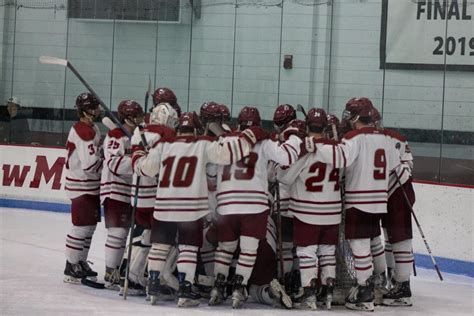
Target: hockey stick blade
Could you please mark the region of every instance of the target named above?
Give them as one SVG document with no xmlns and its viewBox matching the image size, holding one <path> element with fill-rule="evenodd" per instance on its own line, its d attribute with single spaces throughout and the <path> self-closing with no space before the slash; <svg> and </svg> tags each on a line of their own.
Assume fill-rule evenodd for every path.
<svg viewBox="0 0 474 316">
<path fill-rule="evenodd" d="M 58 57 L 46 56 L 40 56 L 39 58 L 39 62 L 43 64 L 54 64 L 58 65 L 67 66 L 68 62 L 66 59 L 56 58 Z"/>
<path fill-rule="evenodd" d="M 116 125 L 109 117 L 106 116 L 102 119 L 102 123 L 110 130 L 112 130 L 118 127 Z"/>
<path fill-rule="evenodd" d="M 106 286 L 102 283 L 93 281 L 86 278 L 82 278 L 81 280 L 81 284 L 92 288 L 99 289 L 104 289 L 105 287 Z"/>
<path fill-rule="evenodd" d="M 216 122 L 212 122 L 208 124 L 208 129 L 218 137 L 226 133 L 226 132 L 222 127 L 221 125 Z"/>
<path fill-rule="evenodd" d="M 297 104 L 297 111 L 302 112 L 305 118 L 307 117 L 307 114 L 304 108 L 301 104 Z"/>
</svg>

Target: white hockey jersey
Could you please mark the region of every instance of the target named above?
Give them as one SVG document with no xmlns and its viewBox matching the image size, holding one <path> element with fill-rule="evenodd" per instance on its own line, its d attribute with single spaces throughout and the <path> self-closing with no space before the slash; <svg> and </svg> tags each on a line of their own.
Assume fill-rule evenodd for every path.
<svg viewBox="0 0 474 316">
<path fill-rule="evenodd" d="M 206 174 L 206 167 L 207 163 L 228 164 L 241 159 L 249 154 L 252 145 L 246 140 L 240 137 L 232 139 L 220 139 L 216 141 L 209 137 L 177 136 L 176 138 L 161 142 L 150 150 L 149 154 L 140 158 L 136 159 L 134 168 L 137 172 L 149 175 L 155 175 L 159 173 L 159 182 L 156 197 L 154 218 L 161 221 L 171 221 L 176 222 L 193 221 L 203 217 L 209 213 L 208 198 L 208 190 Z"/>
<path fill-rule="evenodd" d="M 107 198 L 127 203 L 130 203 L 132 180 L 131 149 L 131 144 L 130 140 L 120 128 L 117 128 L 109 131 L 104 141 L 104 154 L 105 158 L 104 165 L 102 172 L 100 193 L 101 197 L 101 204 Z"/>
<path fill-rule="evenodd" d="M 367 127 L 347 133 L 343 139 L 341 146 L 345 169 L 345 209 L 353 207 L 368 213 L 387 213 L 388 186 L 389 176 L 390 172 L 400 165 L 400 153 L 396 147 L 393 140 L 386 132 L 378 130 L 373 127 Z"/>
<path fill-rule="evenodd" d="M 277 176 L 279 181 L 290 186 L 290 191 L 289 212 L 303 222 L 314 225 L 333 225 L 341 223 L 341 215 L 342 203 L 339 182 L 339 169 L 332 164 L 334 154 L 338 144 L 334 141 L 322 139 L 317 142 L 317 152 L 313 153 L 307 154 L 301 158 L 289 168 L 285 170 L 280 169 Z M 326 163 L 322 162 L 318 160 L 328 161 Z"/>
<path fill-rule="evenodd" d="M 219 215 L 238 214 L 254 214 L 263 212 L 269 208 L 268 199 L 268 173 L 267 166 L 269 161 L 273 161 L 283 166 L 288 166 L 296 161 L 300 152 L 300 147 L 302 140 L 293 134 L 286 142 L 280 145 L 275 141 L 268 139 L 263 140 L 255 145 L 248 157 L 231 165 L 225 166 L 219 166 L 217 181 L 217 211 Z M 227 138 L 235 138 L 235 136 L 231 136 Z"/>
<path fill-rule="evenodd" d="M 65 186 L 67 197 L 73 199 L 85 194 L 94 195 L 99 195 L 101 170 L 102 166 L 102 160 L 100 156 L 100 131 L 96 125 L 90 126 L 83 122 L 79 121 L 74 124 L 69 133 L 66 146 L 68 153 L 66 165 L 66 182 Z"/>
<path fill-rule="evenodd" d="M 158 181 L 157 176 L 148 176 L 142 175 L 140 178 L 138 195 L 137 198 L 137 208 L 144 208 L 153 209 L 155 204 Z M 146 141 L 146 147 L 150 148 L 155 147 L 162 138 L 175 137 L 175 131 L 165 126 L 149 124 L 143 130 L 143 135 Z M 137 175 L 135 172 L 133 176 L 131 196 L 131 204 L 133 207 L 136 191 L 136 185 Z M 137 145 L 142 141 L 141 138 L 136 139 L 132 136 L 132 151 L 138 149 Z"/>
<path fill-rule="evenodd" d="M 394 170 L 390 172 L 389 181 L 389 186 L 388 193 L 389 197 L 400 186 L 398 182 L 397 175 L 402 185 L 408 181 L 412 177 L 413 163 L 413 156 L 407 141 L 406 138 L 401 135 L 395 131 L 387 129 L 384 130 L 387 136 L 391 138 L 394 143 L 395 148 L 399 149 L 400 156 L 400 160 L 401 164 Z"/>
</svg>

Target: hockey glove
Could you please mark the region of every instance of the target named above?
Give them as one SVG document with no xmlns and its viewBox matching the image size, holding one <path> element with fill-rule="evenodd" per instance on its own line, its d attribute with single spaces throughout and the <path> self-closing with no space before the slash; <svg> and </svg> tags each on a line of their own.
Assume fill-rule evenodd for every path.
<svg viewBox="0 0 474 316">
<path fill-rule="evenodd" d="M 257 126 L 253 126 L 244 130 L 241 134 L 252 146 L 256 144 L 259 141 L 267 138 L 267 134 L 261 127 Z"/>
</svg>

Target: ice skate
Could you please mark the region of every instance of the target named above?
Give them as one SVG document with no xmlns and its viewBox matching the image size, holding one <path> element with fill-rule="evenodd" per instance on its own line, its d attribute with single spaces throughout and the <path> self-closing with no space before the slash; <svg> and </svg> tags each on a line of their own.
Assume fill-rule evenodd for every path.
<svg viewBox="0 0 474 316">
<path fill-rule="evenodd" d="M 237 309 L 241 308 L 248 298 L 248 292 L 246 286 L 242 284 L 243 280 L 243 276 L 237 274 L 234 278 L 233 286 L 232 299 L 232 307 L 233 309 Z"/>
<path fill-rule="evenodd" d="M 384 295 L 388 293 L 387 284 L 387 278 L 385 272 L 384 273 L 378 274 L 373 275 L 372 278 L 374 285 L 374 303 L 377 307 L 377 305 L 382 305 L 383 298 L 383 294 Z"/>
<path fill-rule="evenodd" d="M 219 273 L 216 278 L 214 286 L 211 291 L 208 305 L 213 306 L 221 304 L 226 298 L 226 279 L 224 275 Z"/>
<path fill-rule="evenodd" d="M 142 285 L 129 280 L 128 282 L 127 295 L 130 296 L 146 296 L 146 289 Z M 124 290 L 124 282 L 121 281 L 120 286 L 120 291 L 119 295 L 122 296 L 123 296 Z"/>
<path fill-rule="evenodd" d="M 200 303 L 201 296 L 198 292 L 194 290 L 192 284 L 188 281 L 183 281 L 180 285 L 178 293 L 178 307 L 191 307 L 198 306 Z"/>
<path fill-rule="evenodd" d="M 147 292 L 148 297 L 150 301 L 151 305 L 155 305 L 157 300 L 160 293 L 160 280 L 159 275 L 160 277 L 160 272 L 158 271 L 149 271 L 148 277 Z"/>
<path fill-rule="evenodd" d="M 291 299 L 289 295 L 285 292 L 285 288 L 279 283 L 277 279 L 273 279 L 270 283 L 269 289 L 270 291 L 270 295 L 277 305 L 281 305 L 287 309 L 291 309 L 293 304 Z"/>
<path fill-rule="evenodd" d="M 308 310 L 315 310 L 317 309 L 316 300 L 316 281 L 314 278 L 311 282 L 310 286 L 304 287 L 299 289 L 299 293 L 294 297 L 293 303 L 295 309 Z"/>
<path fill-rule="evenodd" d="M 346 308 L 353 310 L 366 311 L 374 311 L 374 289 L 372 283 L 367 283 L 369 284 L 363 286 L 359 285 L 352 288 L 351 289 L 348 296 L 347 296 L 345 304 Z"/>
<path fill-rule="evenodd" d="M 79 264 L 80 264 L 85 275 L 89 280 L 96 282 L 97 280 L 98 273 L 92 270 L 89 264 L 89 261 L 80 261 Z"/>
<path fill-rule="evenodd" d="M 104 277 L 105 284 L 105 288 L 118 291 L 120 290 L 120 276 L 119 269 L 115 268 L 106 267 L 106 271 Z"/>
<path fill-rule="evenodd" d="M 383 305 L 390 306 L 412 306 L 411 296 L 410 281 L 400 282 L 395 282 L 394 286 L 387 294 L 383 295 Z"/>
<path fill-rule="evenodd" d="M 326 310 L 330 310 L 332 306 L 334 287 L 334 279 L 329 277 L 326 281 L 326 285 L 322 285 L 317 295 L 317 303 L 322 307 L 328 309 Z"/>
<path fill-rule="evenodd" d="M 79 263 L 77 264 L 73 264 L 66 260 L 66 264 L 64 272 L 64 277 L 63 281 L 66 283 L 77 284 L 81 284 L 81 279 L 87 276 L 86 275 L 86 274 L 82 267 Z"/>
</svg>

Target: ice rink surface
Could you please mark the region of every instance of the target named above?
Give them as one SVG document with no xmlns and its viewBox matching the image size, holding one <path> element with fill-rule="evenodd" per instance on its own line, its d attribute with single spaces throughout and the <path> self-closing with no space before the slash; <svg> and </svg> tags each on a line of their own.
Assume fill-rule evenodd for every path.
<svg viewBox="0 0 474 316">
<path fill-rule="evenodd" d="M 130 297 L 125 301 L 115 292 L 107 290 L 98 290 L 82 286 L 63 283 L 65 237 L 71 225 L 69 214 L 14 209 L 0 208 L 0 315 L 186 315 L 206 315 L 210 314 L 221 315 L 286 315 L 323 313 L 327 311 L 307 312 L 281 310 L 248 302 L 242 310 L 234 311 L 227 305 L 209 308 L 204 300 L 199 308 L 185 309 L 178 309 L 173 303 L 169 303 L 152 306 L 142 298 Z M 445 274 L 445 282 L 440 282 L 433 270 L 426 270 L 419 268 L 417 277 L 412 279 L 414 307 L 376 307 L 375 314 L 388 315 L 474 315 L 474 279 L 468 277 Z M 104 268 L 104 247 L 106 234 L 103 223 L 100 223 L 93 239 L 89 258 L 94 262 L 93 269 L 99 272 L 99 277 L 103 278 Z M 357 315 L 366 313 L 349 311 L 342 307 L 335 307 L 330 311 L 330 315 Z"/>
</svg>

